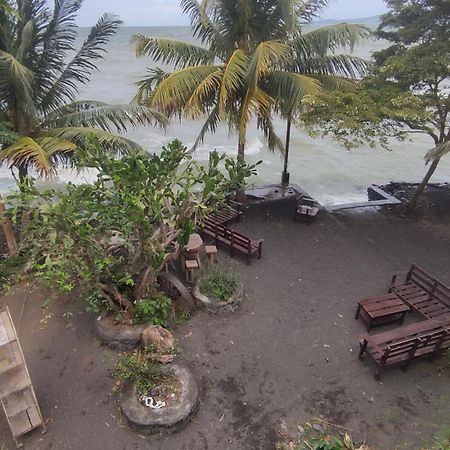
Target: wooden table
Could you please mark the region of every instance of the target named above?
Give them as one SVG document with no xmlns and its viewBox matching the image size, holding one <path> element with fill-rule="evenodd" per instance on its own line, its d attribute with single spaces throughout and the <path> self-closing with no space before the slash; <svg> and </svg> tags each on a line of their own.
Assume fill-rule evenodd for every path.
<svg viewBox="0 0 450 450">
<path fill-rule="evenodd" d="M 366 325 L 368 333 L 372 328 L 374 326 L 396 322 L 403 323 L 406 312 L 408 312 L 412 309 L 407 305 L 394 293 L 388 293 L 382 295 L 368 298 L 359 301 L 355 317 L 355 319 L 361 318 Z"/>
<path fill-rule="evenodd" d="M 192 257 L 189 258 L 189 255 L 192 255 L 197 262 L 199 268 L 201 264 L 199 254 L 201 250 L 203 245 L 203 241 L 200 235 L 196 233 L 190 235 L 188 243 L 181 254 L 181 260 L 182 270 L 186 270 L 186 262 L 185 264 L 186 259 L 192 259 Z"/>
</svg>

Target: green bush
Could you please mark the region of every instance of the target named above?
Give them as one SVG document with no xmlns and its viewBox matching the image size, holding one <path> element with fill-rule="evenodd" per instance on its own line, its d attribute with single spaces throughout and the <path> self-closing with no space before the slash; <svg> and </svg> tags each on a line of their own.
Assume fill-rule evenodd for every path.
<svg viewBox="0 0 450 450">
<path fill-rule="evenodd" d="M 163 371 L 161 364 L 153 362 L 145 352 L 137 351 L 130 354 L 124 355 L 117 360 L 114 369 L 114 375 L 117 379 L 118 384 L 117 387 L 120 388 L 127 382 L 134 383 L 138 396 L 147 395 L 152 388 L 162 383 L 170 383 L 175 377 L 169 372 Z"/>
<path fill-rule="evenodd" d="M 225 301 L 231 298 L 237 291 L 239 287 L 239 282 L 237 276 L 231 270 L 222 268 L 220 266 L 216 266 L 211 269 L 201 278 L 199 286 L 201 292 L 216 301 Z"/>
<path fill-rule="evenodd" d="M 151 299 L 144 299 L 137 302 L 133 314 L 133 322 L 136 324 L 148 324 L 166 326 L 171 304 L 171 299 L 163 294 L 158 294 Z"/>
</svg>

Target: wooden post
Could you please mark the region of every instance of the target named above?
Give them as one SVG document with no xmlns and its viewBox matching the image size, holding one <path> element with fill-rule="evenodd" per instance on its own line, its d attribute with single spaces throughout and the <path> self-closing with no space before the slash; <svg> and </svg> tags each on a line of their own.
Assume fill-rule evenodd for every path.
<svg viewBox="0 0 450 450">
<path fill-rule="evenodd" d="M 0 220 L 2 224 L 3 231 L 7 245 L 10 257 L 17 257 L 19 253 L 17 243 L 14 235 L 13 230 L 10 219 L 6 216 L 6 209 L 1 196 L 0 194 Z"/>
</svg>

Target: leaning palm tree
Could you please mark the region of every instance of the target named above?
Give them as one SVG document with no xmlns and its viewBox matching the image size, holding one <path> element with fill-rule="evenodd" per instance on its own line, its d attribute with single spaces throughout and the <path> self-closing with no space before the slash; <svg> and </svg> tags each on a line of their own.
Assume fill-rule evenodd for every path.
<svg viewBox="0 0 450 450">
<path fill-rule="evenodd" d="M 256 118 L 258 128 L 263 131 L 270 149 L 278 148 L 283 150 L 283 144 L 275 132 L 273 124 L 273 113 L 277 108 L 281 112 L 295 109 L 305 96 L 314 96 L 323 88 L 318 75 L 328 75 L 333 67 L 346 67 L 350 73 L 360 62 L 353 58 L 331 58 L 319 51 L 327 42 L 329 50 L 342 43 L 355 42 L 359 36 L 367 35 L 367 29 L 358 26 L 348 25 L 313 34 L 309 38 L 301 35 L 302 21 L 310 21 L 319 9 L 327 3 L 323 0 L 308 1 L 292 0 L 204 0 L 200 3 L 195 0 L 182 0 L 181 4 L 184 12 L 190 15 L 194 36 L 200 41 L 200 45 L 163 38 L 135 35 L 134 40 L 137 57 L 148 55 L 158 62 L 174 65 L 174 72 L 167 72 L 159 68 L 150 70 L 148 76 L 139 83 L 137 99 L 140 103 L 156 107 L 167 115 L 194 119 L 207 116 L 194 147 L 200 143 L 208 131 L 214 132 L 219 122 L 226 122 L 238 135 L 238 157 L 244 159 L 246 131 L 249 121 Z M 309 55 L 311 60 L 308 70 L 296 70 L 307 61 Z M 294 64 L 293 59 L 299 55 L 303 47 L 302 60 Z"/>
<path fill-rule="evenodd" d="M 22 180 L 32 166 L 41 174 L 50 175 L 54 173 L 59 163 L 70 163 L 75 150 L 87 143 L 91 134 L 96 134 L 106 151 L 122 153 L 137 151 L 139 145 L 113 133 L 125 131 L 128 126 L 151 123 L 166 123 L 162 114 L 146 106 L 134 103 L 126 105 L 110 105 L 101 102 L 86 100 L 76 100 L 79 86 L 88 82 L 93 71 L 97 69 L 96 62 L 103 57 L 106 45 L 121 23 L 116 16 L 105 14 L 100 18 L 78 50 L 74 46 L 77 37 L 76 16 L 84 0 L 55 0 L 53 11 L 48 6 L 46 0 L 7 0 L 0 9 L 0 119 L 12 124 L 12 129 L 18 135 L 14 141 L 0 147 L 0 162 L 17 168 Z M 72 59 L 67 58 L 74 53 Z"/>
</svg>

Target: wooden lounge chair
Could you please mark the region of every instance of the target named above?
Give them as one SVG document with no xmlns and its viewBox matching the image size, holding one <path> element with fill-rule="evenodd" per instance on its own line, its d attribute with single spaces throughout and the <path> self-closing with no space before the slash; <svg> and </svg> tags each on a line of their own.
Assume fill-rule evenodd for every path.
<svg viewBox="0 0 450 450">
<path fill-rule="evenodd" d="M 227 207 L 212 213 L 208 215 L 208 219 L 220 225 L 227 225 L 231 222 L 235 220 L 240 221 L 241 212 L 229 206 L 225 206 Z"/>
<path fill-rule="evenodd" d="M 303 194 L 299 194 L 296 199 L 296 208 L 294 216 L 294 220 L 301 220 L 306 222 L 309 224 L 312 220 L 316 218 L 319 210 L 315 201 L 310 197 L 308 197 Z"/>
</svg>

